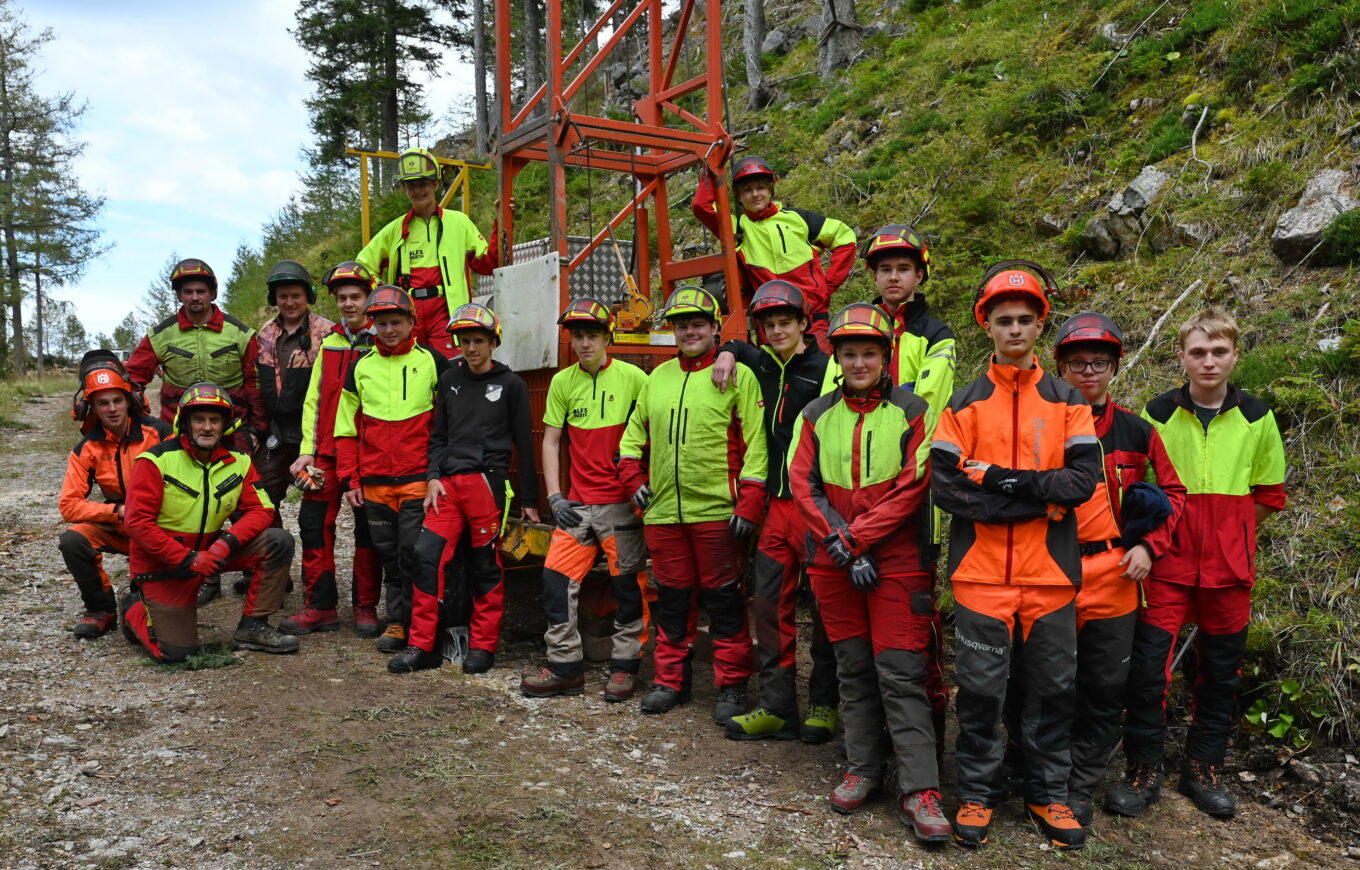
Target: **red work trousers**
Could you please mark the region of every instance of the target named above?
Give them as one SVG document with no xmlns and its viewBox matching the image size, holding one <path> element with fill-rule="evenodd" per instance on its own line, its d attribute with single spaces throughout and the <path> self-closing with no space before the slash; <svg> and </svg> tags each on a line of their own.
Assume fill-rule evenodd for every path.
<svg viewBox="0 0 1360 870">
<path fill-rule="evenodd" d="M 503 572 L 499 556 L 499 543 L 505 507 L 505 479 L 498 474 L 453 474 L 441 479 L 444 493 L 433 508 L 427 511 L 416 549 L 417 568 L 413 592 L 408 643 L 427 652 L 435 651 L 441 605 L 445 597 L 446 575 L 455 557 L 460 539 L 466 531 L 471 539 L 465 575 L 472 591 L 472 611 L 469 623 L 469 647 L 495 654 L 504 615 Z"/>
<path fill-rule="evenodd" d="M 448 330 L 450 319 L 450 313 L 445 296 L 440 295 L 427 298 L 414 300 L 418 316 L 413 331 L 414 336 L 418 342 L 426 345 L 450 360 L 460 355 Z M 423 292 L 418 289 L 415 293 Z"/>
<path fill-rule="evenodd" d="M 713 647 L 714 682 L 718 686 L 744 685 L 753 672 L 753 649 L 740 580 L 745 560 L 745 543 L 731 532 L 726 521 L 646 525 L 645 534 L 653 565 L 653 574 L 660 587 L 654 612 L 658 632 L 654 655 L 655 684 L 679 690 L 689 687 L 690 658 L 696 631 L 696 607 L 702 607 L 708 615 Z"/>
<path fill-rule="evenodd" d="M 302 575 L 306 605 L 319 610 L 335 610 L 338 600 L 335 557 L 336 523 L 343 499 L 343 490 L 336 476 L 336 463 L 333 457 L 317 456 L 313 464 L 324 473 L 324 487 L 319 491 L 304 491 L 298 519 L 302 551 Z M 365 507 L 353 509 L 355 546 L 352 568 L 352 584 L 351 603 L 355 606 L 376 608 L 380 599 L 381 565 L 370 538 Z"/>
</svg>

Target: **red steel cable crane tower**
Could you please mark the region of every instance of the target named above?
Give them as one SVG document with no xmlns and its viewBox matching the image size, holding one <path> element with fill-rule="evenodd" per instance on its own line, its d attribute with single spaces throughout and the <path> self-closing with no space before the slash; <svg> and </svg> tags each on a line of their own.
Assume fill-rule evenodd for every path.
<svg viewBox="0 0 1360 870">
<path fill-rule="evenodd" d="M 724 125 L 724 87 L 720 0 L 682 0 L 665 15 L 662 0 L 613 0 L 592 24 L 581 20 L 582 34 L 574 46 L 568 47 L 563 0 L 545 0 L 546 81 L 519 106 L 513 106 L 511 1 L 495 0 L 496 78 L 501 130 L 494 152 L 499 171 L 499 212 L 503 258 L 513 255 L 514 217 L 510 205 L 516 176 L 533 161 L 548 164 L 551 249 L 561 257 L 560 308 L 571 298 L 571 275 L 627 221 L 634 220 L 635 280 L 642 300 L 650 300 L 653 264 L 659 274 L 663 301 L 678 282 L 722 272 L 727 290 L 724 336 L 738 336 L 745 332 L 745 316 L 734 250 L 729 189 L 719 183 L 717 199 L 721 252 L 686 259 L 675 256 L 667 180 L 680 171 L 703 164 L 723 178 L 733 143 Z M 627 174 L 635 180 L 634 198 L 607 221 L 580 250 L 573 252 L 569 243 L 567 167 Z M 602 83 L 610 59 L 626 53 L 625 44 L 645 46 L 647 92 L 632 104 L 633 120 L 618 120 L 575 110 L 592 81 Z M 651 346 L 644 336 L 627 336 L 621 331 L 618 350 L 632 355 L 671 355 L 673 348 Z M 699 54 L 703 67 L 696 75 L 690 68 L 688 51 Z M 655 240 L 656 264 L 650 253 Z"/>
</svg>

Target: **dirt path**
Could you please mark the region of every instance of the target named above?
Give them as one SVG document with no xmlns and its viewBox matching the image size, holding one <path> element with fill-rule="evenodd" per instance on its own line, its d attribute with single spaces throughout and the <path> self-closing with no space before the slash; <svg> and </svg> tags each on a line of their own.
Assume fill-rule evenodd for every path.
<svg viewBox="0 0 1360 870">
<path fill-rule="evenodd" d="M 304 639 L 302 653 L 284 658 L 244 652 L 237 667 L 174 673 L 154 665 L 116 634 L 88 644 L 70 636 L 79 601 L 56 552 L 56 497 L 72 430 L 61 397 L 25 405 L 22 417 L 35 428 L 0 432 L 0 602 L 7 628 L 0 637 L 0 867 L 616 867 L 1036 867 L 1056 863 L 1010 802 L 1002 809 L 989 850 L 924 852 L 910 842 L 886 799 L 851 819 L 830 813 L 825 798 L 839 770 L 835 748 L 771 742 L 744 744 L 723 740 L 710 719 L 711 690 L 698 692 L 694 703 L 662 718 L 642 717 L 634 704 L 607 706 L 597 694 L 605 675 L 596 670 L 585 697 L 534 702 L 517 695 L 518 674 L 540 653 L 533 579 L 515 578 L 508 642 L 491 674 L 472 678 L 447 669 L 403 677 L 388 676 L 382 656 L 350 630 Z M 1240 816 L 1230 823 L 1212 823 L 1171 791 L 1146 819 L 1130 822 L 1099 816 L 1091 846 L 1064 861 L 1075 867 L 1230 867 L 1351 866 L 1345 837 L 1313 838 L 1302 816 L 1258 804 L 1242 783 Z M 228 595 L 201 615 L 205 640 L 226 639 L 240 602 Z M 126 578 L 125 560 L 109 559 L 117 583 Z M 284 521 L 295 528 L 295 508 L 289 504 Z"/>
</svg>

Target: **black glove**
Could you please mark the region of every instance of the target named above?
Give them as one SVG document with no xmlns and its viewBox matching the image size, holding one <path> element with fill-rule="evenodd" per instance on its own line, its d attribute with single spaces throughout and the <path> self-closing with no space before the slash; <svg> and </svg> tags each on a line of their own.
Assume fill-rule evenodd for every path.
<svg viewBox="0 0 1360 870">
<path fill-rule="evenodd" d="M 653 494 L 649 484 L 644 484 L 635 491 L 631 498 L 631 502 L 640 510 L 645 511 L 652 500 Z"/>
<path fill-rule="evenodd" d="M 827 536 L 823 540 L 829 554 L 840 568 L 847 568 L 855 558 L 853 551 L 855 543 L 847 528 L 841 527 L 834 530 Z"/>
<path fill-rule="evenodd" d="M 849 571 L 851 580 L 855 587 L 861 591 L 868 592 L 878 587 L 880 580 L 875 560 L 867 553 L 856 558 L 850 566 Z"/>
<path fill-rule="evenodd" d="M 756 523 L 735 514 L 729 519 L 729 527 L 731 531 L 735 536 L 743 538 L 750 536 L 756 529 Z"/>
<path fill-rule="evenodd" d="M 581 502 L 569 499 L 559 493 L 550 496 L 548 500 L 550 509 L 558 527 L 564 529 L 574 528 L 582 522 L 581 514 L 575 509 L 584 506 Z"/>
</svg>

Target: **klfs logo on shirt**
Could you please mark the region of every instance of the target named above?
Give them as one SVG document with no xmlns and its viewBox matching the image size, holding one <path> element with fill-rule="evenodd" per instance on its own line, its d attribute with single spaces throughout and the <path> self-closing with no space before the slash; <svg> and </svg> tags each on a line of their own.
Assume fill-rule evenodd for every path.
<svg viewBox="0 0 1360 870">
<path fill-rule="evenodd" d="M 488 384 L 486 388 L 486 399 L 490 402 L 498 402 L 502 395 L 503 387 L 501 384 Z"/>
</svg>

